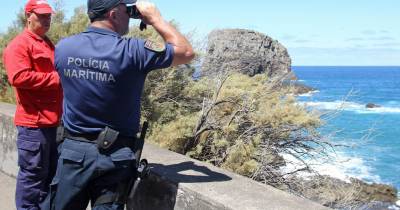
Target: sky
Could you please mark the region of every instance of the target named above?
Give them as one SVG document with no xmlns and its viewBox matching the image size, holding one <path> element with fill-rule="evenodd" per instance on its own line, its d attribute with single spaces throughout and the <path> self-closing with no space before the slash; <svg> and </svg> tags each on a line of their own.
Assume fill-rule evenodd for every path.
<svg viewBox="0 0 400 210">
<path fill-rule="evenodd" d="M 239 28 L 257 31 L 276 39 L 286 47 L 292 59 L 292 64 L 296 66 L 303 65 L 316 66 L 320 65 L 337 66 L 400 66 L 400 0 L 278 0 L 250 0 L 244 1 L 222 0 L 153 0 L 166 20 L 175 20 L 183 33 L 195 32 L 197 41 L 206 41 L 206 35 L 214 29 Z M 25 0 L 5 1 L 0 9 L 2 16 L 0 20 L 0 32 L 4 32 L 16 17 L 16 13 L 25 5 Z M 73 13 L 74 8 L 86 4 L 86 0 L 63 0 L 68 19 Z M 48 0 L 51 5 L 54 0 Z"/>
</svg>

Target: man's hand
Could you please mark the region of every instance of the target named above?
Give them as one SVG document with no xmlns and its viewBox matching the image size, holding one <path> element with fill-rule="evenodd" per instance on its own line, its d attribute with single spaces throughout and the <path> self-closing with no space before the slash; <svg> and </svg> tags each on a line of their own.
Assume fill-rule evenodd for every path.
<svg viewBox="0 0 400 210">
<path fill-rule="evenodd" d="M 152 26 L 160 35 L 164 40 L 166 42 L 172 45 L 174 49 L 174 58 L 172 64 L 172 66 L 189 63 L 194 57 L 194 53 L 191 45 L 187 39 L 178 31 L 170 24 L 163 19 L 159 11 L 154 4 L 149 2 L 140 1 L 135 4 L 142 17 L 141 18 L 144 23 Z"/>
<path fill-rule="evenodd" d="M 154 25 L 163 21 L 163 19 L 159 11 L 156 7 L 154 3 L 142 1 L 140 1 L 136 3 L 136 6 L 141 15 L 141 18 L 144 23 L 148 25 Z"/>
</svg>

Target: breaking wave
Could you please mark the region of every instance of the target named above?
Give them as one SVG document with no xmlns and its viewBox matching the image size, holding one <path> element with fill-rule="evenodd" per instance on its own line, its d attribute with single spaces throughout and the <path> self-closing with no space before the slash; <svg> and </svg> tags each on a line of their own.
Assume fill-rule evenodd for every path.
<svg viewBox="0 0 400 210">
<path fill-rule="evenodd" d="M 361 104 L 353 102 L 335 101 L 331 102 L 301 102 L 300 104 L 304 105 L 305 106 L 323 110 L 337 110 L 350 111 L 355 112 L 361 114 L 383 114 L 381 113 L 387 114 L 385 113 L 394 114 L 400 114 L 400 107 L 398 106 L 392 106 L 393 104 L 398 105 L 398 103 L 396 102 L 389 103 L 389 106 L 384 106 L 373 108 L 368 108 L 367 109 L 366 104 Z"/>
<path fill-rule="evenodd" d="M 303 97 L 310 97 L 314 94 L 319 92 L 321 91 L 316 90 L 315 91 L 311 91 L 307 93 L 301 94 L 298 96 Z"/>
<path fill-rule="evenodd" d="M 372 168 L 369 167 L 362 158 L 349 156 L 344 153 L 332 153 L 329 160 L 323 160 L 325 161 L 317 160 L 310 160 L 306 162 L 321 175 L 325 175 L 345 181 L 350 183 L 350 178 L 355 178 L 366 181 L 372 183 L 382 183 L 381 178 L 377 175 L 372 173 Z M 282 168 L 283 172 L 287 172 L 288 173 L 297 169 L 297 168 L 301 163 L 290 155 L 282 155 L 288 164 Z M 300 172 L 299 175 L 305 178 L 313 175 L 306 172 Z"/>
</svg>

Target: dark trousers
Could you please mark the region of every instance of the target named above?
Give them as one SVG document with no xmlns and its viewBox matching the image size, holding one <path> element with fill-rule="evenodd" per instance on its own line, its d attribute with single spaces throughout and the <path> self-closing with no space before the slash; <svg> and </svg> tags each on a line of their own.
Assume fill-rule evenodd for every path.
<svg viewBox="0 0 400 210">
<path fill-rule="evenodd" d="M 120 202 L 114 202 L 112 201 L 100 204 L 95 204 L 99 197 L 105 195 L 114 195 L 118 193 L 122 186 L 127 187 L 129 180 L 135 176 L 136 172 L 134 151 L 128 147 L 113 148 L 106 151 L 100 151 L 94 143 L 78 141 L 69 139 L 65 139 L 59 147 L 60 156 L 56 174 L 50 186 L 50 192 L 46 200 L 43 210 L 85 210 L 90 200 L 93 210 L 124 210 L 124 204 Z"/>
<path fill-rule="evenodd" d="M 58 156 L 56 142 L 56 127 L 46 128 L 32 128 L 20 126 L 17 126 L 18 134 L 17 140 L 19 172 L 18 173 L 16 187 L 16 206 L 18 210 L 40 210 L 40 206 L 48 194 L 50 184 L 56 170 Z"/>
</svg>

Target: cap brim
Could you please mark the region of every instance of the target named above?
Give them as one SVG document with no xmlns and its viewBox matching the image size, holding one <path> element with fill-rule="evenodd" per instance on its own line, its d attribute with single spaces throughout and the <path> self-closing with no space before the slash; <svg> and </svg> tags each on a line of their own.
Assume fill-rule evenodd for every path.
<svg viewBox="0 0 400 210">
<path fill-rule="evenodd" d="M 121 3 L 124 4 L 133 4 L 137 2 L 137 0 L 122 0 Z"/>
<path fill-rule="evenodd" d="M 37 8 L 33 10 L 34 13 L 41 14 L 54 14 L 54 11 L 50 8 Z"/>
</svg>

